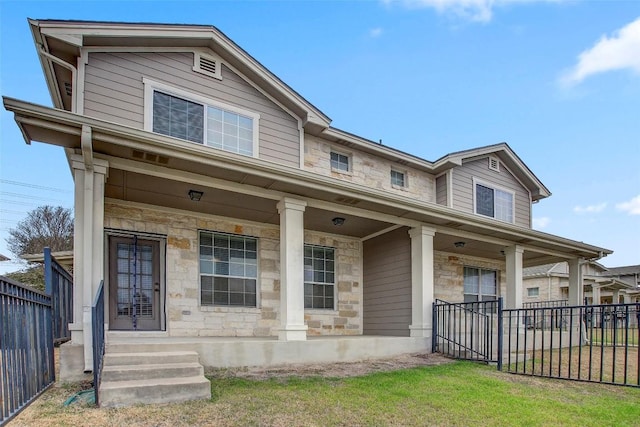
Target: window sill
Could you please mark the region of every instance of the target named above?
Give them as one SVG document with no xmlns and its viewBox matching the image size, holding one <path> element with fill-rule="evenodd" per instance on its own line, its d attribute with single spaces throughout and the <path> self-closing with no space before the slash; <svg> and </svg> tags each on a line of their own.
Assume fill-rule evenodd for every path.
<svg viewBox="0 0 640 427">
<path fill-rule="evenodd" d="M 337 316 L 339 313 L 339 311 L 334 309 L 327 309 L 309 308 L 305 308 L 304 310 L 305 314 L 326 315 L 332 315 Z"/>
<path fill-rule="evenodd" d="M 348 176 L 353 176 L 353 172 L 351 171 L 345 171 L 340 169 L 332 168 L 331 167 L 331 172 L 334 173 L 335 173 Z"/>
<path fill-rule="evenodd" d="M 396 190 L 405 191 L 409 191 L 408 186 L 402 186 L 394 184 L 391 184 L 391 187 Z"/>
<path fill-rule="evenodd" d="M 259 314 L 262 312 L 261 308 L 254 307 L 232 306 L 214 306 L 202 305 L 199 307 L 201 312 L 229 313 L 236 313 Z"/>
</svg>

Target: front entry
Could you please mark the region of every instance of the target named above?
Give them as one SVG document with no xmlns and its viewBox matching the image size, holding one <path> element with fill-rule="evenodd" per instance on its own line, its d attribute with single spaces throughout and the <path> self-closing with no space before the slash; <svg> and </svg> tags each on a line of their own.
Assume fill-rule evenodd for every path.
<svg viewBox="0 0 640 427">
<path fill-rule="evenodd" d="M 109 324 L 111 330 L 161 330 L 161 324 L 160 242 L 134 237 L 109 236 Z"/>
</svg>

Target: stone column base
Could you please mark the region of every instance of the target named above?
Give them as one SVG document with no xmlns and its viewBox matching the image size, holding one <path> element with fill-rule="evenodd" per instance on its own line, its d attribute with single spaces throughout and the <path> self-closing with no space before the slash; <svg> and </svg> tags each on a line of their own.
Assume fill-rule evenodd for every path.
<svg viewBox="0 0 640 427">
<path fill-rule="evenodd" d="M 92 378 L 91 374 L 85 373 L 84 350 L 84 346 L 81 344 L 77 344 L 72 341 L 60 345 L 59 349 L 60 355 L 60 376 L 59 381 L 63 383 L 79 382 L 89 380 Z"/>
<path fill-rule="evenodd" d="M 289 325 L 284 329 L 279 329 L 279 340 L 284 341 L 304 341 L 308 338 L 306 333 L 308 328 L 307 325 Z"/>
</svg>

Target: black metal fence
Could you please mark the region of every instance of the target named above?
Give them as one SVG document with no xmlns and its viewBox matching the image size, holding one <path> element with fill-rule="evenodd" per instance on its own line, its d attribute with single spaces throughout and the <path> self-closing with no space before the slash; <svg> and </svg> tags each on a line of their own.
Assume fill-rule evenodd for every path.
<svg viewBox="0 0 640 427">
<path fill-rule="evenodd" d="M 638 326 L 640 319 L 640 304 L 616 304 L 614 305 L 572 306 L 544 308 L 508 309 L 503 310 L 508 358 L 505 362 L 506 370 L 511 373 L 640 387 L 640 355 L 639 351 L 640 333 Z"/>
<path fill-rule="evenodd" d="M 17 414 L 55 381 L 53 328 L 51 320 L 52 312 L 51 299 L 48 295 L 22 285 L 0 275 L 0 425 L 3 425 Z"/>
<path fill-rule="evenodd" d="M 541 308 L 560 307 L 564 307 L 568 305 L 568 300 L 553 300 L 549 301 L 543 301 L 529 302 L 523 303 L 523 308 Z"/>
<path fill-rule="evenodd" d="M 53 325 L 54 342 L 57 344 L 70 340 L 71 336 L 69 329 L 69 323 L 73 323 L 73 279 L 70 273 L 65 270 L 56 260 L 51 254 L 51 249 L 45 246 L 44 254 L 45 291 L 52 299 L 53 315 L 52 319 Z"/>
<path fill-rule="evenodd" d="M 640 303 L 624 304 L 570 306 L 561 303 L 515 309 L 502 309 L 501 300 L 476 303 L 448 303 L 436 300 L 433 312 L 433 350 L 456 358 L 498 363 L 498 369 L 517 374 L 640 387 Z"/>
<path fill-rule="evenodd" d="M 99 390 L 101 379 L 102 363 L 103 363 L 105 347 L 104 318 L 104 295 L 103 282 L 101 281 L 92 309 L 92 317 L 93 361 L 93 380 L 96 406 L 99 406 Z"/>
<path fill-rule="evenodd" d="M 502 306 L 502 299 L 488 301 L 461 303 L 450 303 L 440 300 L 436 300 L 433 306 L 433 323 L 432 346 L 433 350 L 455 358 L 487 362 L 496 362 L 500 367 L 502 354 L 498 349 L 502 347 L 502 323 L 497 320 L 501 318 Z"/>
</svg>

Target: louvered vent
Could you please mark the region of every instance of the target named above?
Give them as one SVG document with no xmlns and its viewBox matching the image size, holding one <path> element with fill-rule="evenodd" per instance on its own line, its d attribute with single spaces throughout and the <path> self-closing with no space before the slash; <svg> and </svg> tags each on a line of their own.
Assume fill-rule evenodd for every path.
<svg viewBox="0 0 640 427">
<path fill-rule="evenodd" d="M 201 57 L 200 60 L 200 68 L 203 70 L 213 74 L 216 74 L 217 66 L 217 61 L 216 61 Z"/>
<path fill-rule="evenodd" d="M 337 202 L 350 205 L 355 205 L 359 203 L 361 201 L 360 200 L 353 198 L 343 197 L 339 197 L 334 200 Z"/>
<path fill-rule="evenodd" d="M 497 158 L 493 157 L 489 157 L 489 169 L 496 171 L 499 171 L 499 161 Z"/>
<path fill-rule="evenodd" d="M 169 162 L 169 158 L 159 155 L 151 153 L 139 151 L 140 150 L 133 150 L 132 153 L 133 158 L 153 163 L 156 163 L 165 165 Z"/>
<path fill-rule="evenodd" d="M 211 77 L 218 79 L 222 79 L 221 74 L 221 67 L 220 60 L 216 58 L 211 56 L 207 56 L 196 52 L 194 55 L 194 63 L 193 70 Z"/>
</svg>

